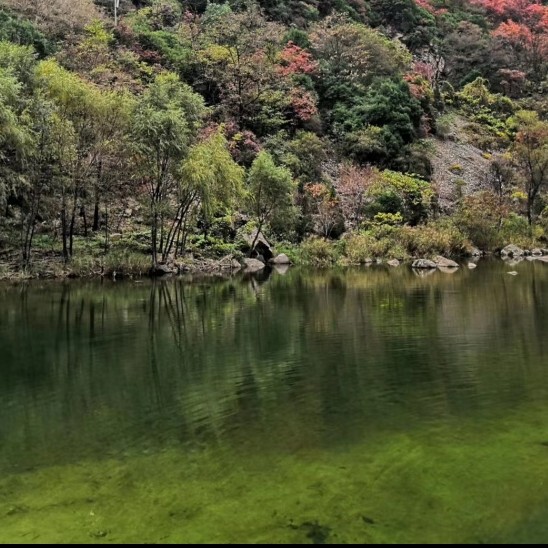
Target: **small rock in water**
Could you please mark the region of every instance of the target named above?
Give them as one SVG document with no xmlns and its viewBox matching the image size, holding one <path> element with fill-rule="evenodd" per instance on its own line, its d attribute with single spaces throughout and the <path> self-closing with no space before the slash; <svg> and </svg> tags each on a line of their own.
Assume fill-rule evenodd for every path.
<svg viewBox="0 0 548 548">
<path fill-rule="evenodd" d="M 512 272 L 508 272 L 509 275 L 516 276 L 518 275 L 518 272 L 514 271 L 510 271 Z"/>
<path fill-rule="evenodd" d="M 477 268 L 477 264 L 473 263 L 468 263 L 468 267 L 469 269 L 473 269 Z"/>
<path fill-rule="evenodd" d="M 434 262 L 426 259 L 418 259 L 418 260 L 413 261 L 412 268 L 417 269 L 436 269 L 438 265 Z"/>
<path fill-rule="evenodd" d="M 398 267 L 400 265 L 400 261 L 396 259 L 395 259 L 387 261 L 387 264 L 392 267 Z"/>
<path fill-rule="evenodd" d="M 451 268 L 458 268 L 459 264 L 454 261 L 450 259 L 448 259 L 442 256 L 435 256 L 434 261 L 438 267 Z"/>
</svg>

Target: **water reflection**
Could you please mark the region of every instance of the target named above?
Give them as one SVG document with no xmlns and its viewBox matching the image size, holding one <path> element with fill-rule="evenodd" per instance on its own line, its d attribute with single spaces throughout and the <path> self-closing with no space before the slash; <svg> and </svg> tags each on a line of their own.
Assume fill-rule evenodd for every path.
<svg viewBox="0 0 548 548">
<path fill-rule="evenodd" d="M 45 283 L 2 288 L 0 398 L 3 411 L 0 421 L 1 457 L 5 467 L 25 467 L 125 451 L 128 447 L 155 446 L 165 443 L 205 443 L 218 439 L 241 444 L 253 432 L 267 444 L 278 443 L 291 449 L 295 440 L 283 439 L 288 420 L 300 443 L 321 445 L 348 442 L 369 428 L 406 429 L 425 421 L 443 421 L 455 416 L 496 412 L 546 395 L 546 355 L 548 266 L 523 262 L 518 278 L 506 277 L 503 263 L 483 263 L 473 273 L 463 268 L 451 276 L 438 271 L 423 279 L 406 268 L 318 272 L 292 270 L 279 275 L 203 281 L 190 284 L 185 280 L 133 283 Z"/>
</svg>

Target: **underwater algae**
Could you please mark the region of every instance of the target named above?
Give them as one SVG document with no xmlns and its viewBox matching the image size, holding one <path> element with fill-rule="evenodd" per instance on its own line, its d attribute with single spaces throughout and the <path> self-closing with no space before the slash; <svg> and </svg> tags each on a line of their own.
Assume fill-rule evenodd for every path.
<svg viewBox="0 0 548 548">
<path fill-rule="evenodd" d="M 194 450 L 171 447 L 156 454 L 128 454 L 122 458 L 80 462 L 11 475 L 0 480 L 0 542 L 5 543 L 121 543 L 137 542 L 156 543 L 324 543 L 466 543 L 499 542 L 541 537 L 546 530 L 548 465 L 548 422 L 546 410 L 538 407 L 482 423 L 468 422 L 402 432 L 378 433 L 343 450 L 305 449 L 297 453 L 262 451 L 248 443 L 238 447 L 213 447 Z"/>
</svg>

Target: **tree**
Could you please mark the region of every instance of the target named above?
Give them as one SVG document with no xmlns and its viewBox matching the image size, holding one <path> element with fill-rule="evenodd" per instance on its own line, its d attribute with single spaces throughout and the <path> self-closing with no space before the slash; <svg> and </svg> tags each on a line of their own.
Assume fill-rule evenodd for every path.
<svg viewBox="0 0 548 548">
<path fill-rule="evenodd" d="M 206 219 L 218 212 L 236 207 L 236 199 L 243 197 L 244 170 L 234 162 L 228 148 L 228 142 L 220 128 L 190 149 L 188 156 L 183 162 L 178 176 L 177 201 L 177 210 L 166 237 L 166 244 L 163 250 L 162 258 L 165 262 L 174 250 L 176 255 L 179 249 L 184 249 L 190 220 L 200 211 Z"/>
<path fill-rule="evenodd" d="M 173 73 L 166 73 L 158 76 L 141 97 L 134 114 L 132 128 L 132 139 L 138 179 L 147 192 L 151 219 L 151 248 L 153 269 L 157 268 L 159 254 L 164 254 L 166 244 L 168 245 L 165 223 L 170 211 L 170 200 L 177 188 L 177 171 L 185 158 L 189 147 L 195 137 L 205 111 L 203 99 L 196 94 Z"/>
<path fill-rule="evenodd" d="M 257 222 L 257 231 L 250 250 L 254 250 L 259 234 L 265 224 L 271 220 L 275 214 L 279 214 L 290 209 L 293 203 L 294 185 L 291 173 L 287 168 L 277 166 L 272 157 L 268 152 L 262 150 L 254 161 L 249 172 L 248 181 L 248 201 L 251 212 Z"/>
<path fill-rule="evenodd" d="M 66 126 L 66 131 L 63 139 L 65 147 L 67 135 L 72 135 L 72 156 L 63 155 L 68 164 L 62 167 L 66 176 L 59 178 L 61 199 L 61 226 L 63 245 L 63 254 L 66 262 L 72 257 L 77 214 L 93 185 L 94 176 L 100 176 L 100 163 L 104 152 L 122 129 L 131 109 L 131 100 L 127 94 L 103 91 L 63 68 L 54 59 L 40 62 L 36 71 L 39 85 L 45 94 L 57 107 L 57 114 Z"/>
<path fill-rule="evenodd" d="M 536 201 L 541 191 L 548 183 L 548 122 L 541 120 L 535 111 L 520 111 L 510 120 L 517 130 L 513 147 L 513 153 L 516 164 L 523 176 L 527 201 L 527 216 L 530 227 L 534 221 Z"/>
<path fill-rule="evenodd" d="M 362 94 L 375 77 L 401 74 L 411 62 L 411 56 L 402 44 L 390 40 L 377 31 L 350 20 L 345 16 L 333 15 L 314 25 L 310 32 L 311 50 L 319 61 L 321 79 L 319 83 L 326 106 L 332 105 L 341 100 L 346 101 L 353 99 L 357 94 Z"/>
<path fill-rule="evenodd" d="M 367 195 L 369 190 L 372 185 L 379 177 L 378 171 L 369 166 L 363 167 L 356 166 L 352 164 L 348 164 L 341 167 L 339 176 L 335 183 L 335 187 L 340 203 L 341 210 L 348 228 L 358 229 L 362 223 L 367 202 Z"/>
<path fill-rule="evenodd" d="M 8 196 L 23 182 L 22 173 L 25 164 L 25 160 L 32 147 L 32 136 L 29 125 L 29 120 L 23 117 L 22 84 L 6 69 L 0 67 L 0 207 L 5 206 Z"/>
<path fill-rule="evenodd" d="M 207 11 L 204 16 L 203 25 L 202 48 L 198 53 L 204 72 L 212 87 L 217 92 L 213 99 L 221 98 L 220 107 L 228 117 L 233 117 L 241 127 L 256 129 L 257 123 L 264 102 L 282 100 L 284 95 L 273 96 L 272 92 L 277 86 L 280 80 L 276 52 L 282 37 L 282 29 L 278 24 L 266 21 L 256 6 L 251 6 L 248 10 L 240 13 L 225 10 L 213 17 L 208 17 Z M 271 113 L 267 118 L 272 118 Z"/>
<path fill-rule="evenodd" d="M 335 128 L 337 133 L 342 133 L 345 140 L 346 151 L 361 163 L 367 163 L 375 161 L 381 163 L 387 163 L 401 153 L 403 147 L 413 141 L 421 122 L 422 112 L 419 101 L 411 95 L 408 84 L 401 80 L 380 79 L 375 82 L 363 97 L 358 97 L 350 104 L 339 103 L 334 111 Z"/>
</svg>

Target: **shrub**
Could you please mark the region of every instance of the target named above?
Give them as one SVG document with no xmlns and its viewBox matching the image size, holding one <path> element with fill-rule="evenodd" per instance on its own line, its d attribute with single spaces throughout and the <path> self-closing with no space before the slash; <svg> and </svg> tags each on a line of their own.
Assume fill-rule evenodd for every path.
<svg viewBox="0 0 548 548">
<path fill-rule="evenodd" d="M 469 247 L 469 243 L 466 237 L 451 220 L 446 219 L 424 225 L 414 227 L 403 227 L 401 231 L 401 242 L 412 256 L 423 257 L 437 255 L 446 255 L 453 256 L 464 255 Z"/>
<path fill-rule="evenodd" d="M 301 247 L 301 258 L 303 263 L 309 265 L 321 268 L 325 268 L 331 266 L 336 263 L 338 256 L 338 251 L 334 243 L 324 239 L 313 237 L 305 241 Z"/>
</svg>

